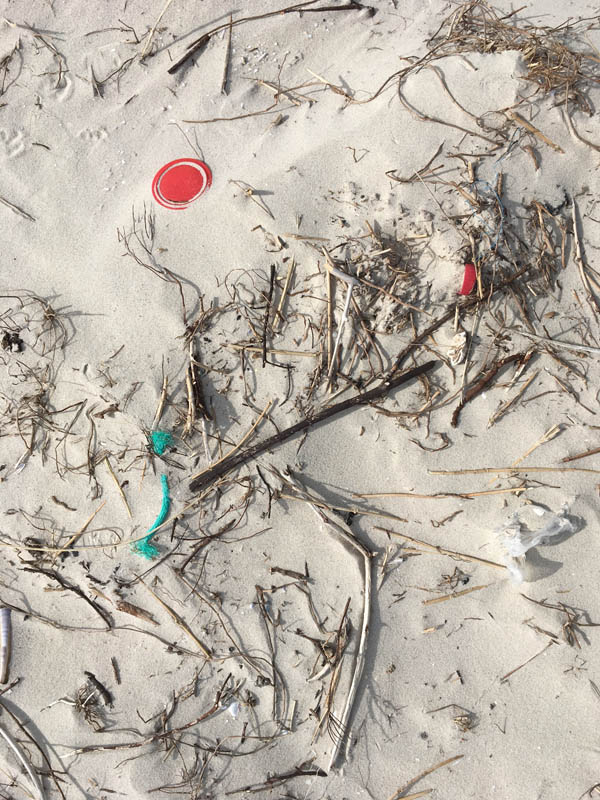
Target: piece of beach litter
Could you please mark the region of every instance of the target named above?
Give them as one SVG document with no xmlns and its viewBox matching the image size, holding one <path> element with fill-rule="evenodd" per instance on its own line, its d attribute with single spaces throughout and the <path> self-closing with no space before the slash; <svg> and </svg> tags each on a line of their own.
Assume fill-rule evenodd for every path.
<svg viewBox="0 0 600 800">
<path fill-rule="evenodd" d="M 526 558 L 527 552 L 538 545 L 547 543 L 556 536 L 567 535 L 575 532 L 575 527 L 569 516 L 569 505 L 565 503 L 558 514 L 548 512 L 540 506 L 524 507 L 511 515 L 503 526 L 498 531 L 505 554 L 505 563 L 516 583 L 527 581 L 526 572 Z M 531 508 L 538 516 L 547 518 L 545 524 L 537 530 L 532 530 L 522 523 L 519 515 L 527 508 Z"/>
<path fill-rule="evenodd" d="M 464 331 L 459 331 L 454 337 L 448 351 L 448 356 L 452 366 L 458 366 L 464 361 L 466 352 L 467 342 L 467 333 Z"/>
<path fill-rule="evenodd" d="M 12 633 L 11 628 L 11 609 L 3 606 L 0 610 L 0 684 L 6 684 L 8 680 L 10 662 Z"/>
</svg>

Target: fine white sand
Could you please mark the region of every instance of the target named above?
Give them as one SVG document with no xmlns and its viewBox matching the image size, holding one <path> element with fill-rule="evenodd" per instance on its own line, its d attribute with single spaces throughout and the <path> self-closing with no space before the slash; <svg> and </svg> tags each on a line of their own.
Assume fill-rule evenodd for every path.
<svg viewBox="0 0 600 800">
<path fill-rule="evenodd" d="M 261 784 L 260 798 L 390 798 L 431 790 L 431 798 L 563 799 L 580 797 L 599 781 L 597 732 L 600 631 L 567 623 L 600 623 L 597 571 L 598 456 L 563 464 L 562 459 L 598 446 L 597 351 L 550 350 L 521 331 L 598 348 L 600 330 L 576 263 L 575 239 L 565 232 L 564 269 L 557 234 L 545 255 L 554 276 L 550 289 L 539 277 L 544 243 L 530 221 L 534 200 L 555 212 L 567 232 L 574 196 L 586 262 L 593 270 L 600 242 L 596 204 L 598 151 L 573 137 L 557 94 L 535 95 L 522 51 L 451 54 L 404 81 L 402 106 L 395 81 L 368 103 L 387 78 L 427 52 L 427 40 L 457 6 L 443 2 L 373 0 L 369 9 L 285 14 L 233 27 L 225 93 L 221 91 L 228 40 L 226 29 L 174 75 L 167 71 L 191 42 L 222 23 L 282 7 L 272 0 L 237 4 L 172 0 L 148 41 L 164 3 L 133 0 L 75 5 L 61 0 L 5 3 L 0 22 L 0 197 L 16 208 L 0 204 L 2 247 L 0 333 L 18 333 L 23 346 L 0 351 L 0 602 L 14 606 L 10 681 L 19 680 L 0 699 L 44 749 L 65 798 L 218 797 Z M 386 257 L 401 271 L 392 291 L 416 312 L 378 292 L 356 294 L 366 327 L 382 352 L 353 362 L 351 339 L 369 340 L 354 308 L 343 336 L 341 371 L 362 385 L 391 368 L 398 351 L 455 304 L 463 277 L 465 233 L 480 226 L 485 293 L 493 276 L 490 242 L 498 232 L 498 207 L 491 193 L 501 172 L 506 225 L 518 224 L 523 247 L 515 271 L 527 254 L 537 266 L 510 291 L 461 311 L 460 326 L 468 335 L 468 365 L 448 366 L 455 335 L 452 318 L 412 352 L 417 363 L 437 358 L 428 386 L 416 380 L 369 407 L 348 412 L 263 454 L 197 500 L 189 479 L 215 461 L 239 442 L 271 401 L 250 444 L 358 391 L 341 378 L 329 394 L 324 376 L 308 394 L 327 330 L 327 284 L 324 248 L 354 275 L 350 254 L 363 247 L 377 266 L 360 274 L 378 282 Z M 328 769 L 337 734 L 335 718 L 315 736 L 333 673 L 307 681 L 335 651 L 344 644 L 332 710 L 340 718 L 359 646 L 365 586 L 361 558 L 304 500 L 277 496 L 283 485 L 269 467 L 292 470 L 297 484 L 328 507 L 363 509 L 346 529 L 373 553 L 370 622 L 362 677 L 337 765 Z M 566 504 L 573 531 L 528 554 L 527 582 L 517 585 L 506 568 L 499 529 L 529 502 L 540 505 L 522 519 L 535 529 Z M 186 210 L 163 209 L 151 196 L 152 178 L 161 166 L 177 158 L 202 158 L 213 171 L 213 186 Z M 600 40 L 594 3 L 539 0 L 517 15 L 519 21 L 555 27 L 567 18 L 589 18 L 589 52 L 597 56 Z M 189 351 L 179 288 L 179 279 L 210 418 L 185 437 Z M 535 355 L 521 375 L 509 365 L 450 423 L 463 387 L 497 359 L 533 348 Z M 3 740 L 0 747 L 0 797 L 33 796 L 29 779 Z M 171 509 L 155 540 L 160 556 L 150 563 L 131 550 L 160 512 L 162 474 L 170 482 Z M 520 467 L 586 467 L 587 471 L 441 475 L 431 471 L 512 466 L 556 425 L 558 430 L 525 458 Z M 277 308 L 292 259 L 295 265 L 281 319 L 269 324 L 267 365 L 260 352 L 271 265 L 277 270 L 271 308 Z M 0 724 L 19 740 L 41 776 L 47 798 L 60 796 L 38 751 L 4 709 Z M 151 457 L 148 443 L 165 377 L 169 378 L 159 428 L 174 435 L 163 458 Z M 399 182 L 427 164 L 438 150 L 439 183 Z M 572 110 L 581 137 L 600 143 L 598 117 Z M 476 558 L 463 562 L 388 534 L 382 528 Z M 487 420 L 531 378 L 522 398 L 492 427 Z M 517 108 L 558 150 L 502 113 Z M 264 782 L 300 768 L 324 773 L 299 776 L 272 789 Z M 105 705 L 84 673 L 92 673 L 112 694 L 112 706 Z M 334 325 L 342 318 L 346 286 L 336 279 Z M 376 492 L 453 496 L 356 498 Z M 525 485 L 526 492 L 456 496 Z M 486 199 L 475 216 L 464 190 Z M 274 566 L 302 574 L 307 566 L 309 581 L 270 571 Z M 594 83 L 584 86 L 592 111 L 599 99 Z M 109 631 L 98 612 L 65 584 L 94 602 L 111 622 Z M 145 610 L 146 619 L 126 614 L 124 602 Z M 489 141 L 498 128 L 507 134 L 499 149 Z M 187 585 L 174 572 L 197 547 L 184 572 Z M 518 301 L 526 303 L 533 328 L 527 329 Z M 420 772 L 462 756 L 415 782 Z M 132 509 L 130 519 L 109 465 Z M 157 597 L 186 623 L 183 631 Z M 66 555 L 55 552 L 81 532 Z M 468 183 L 468 162 L 480 183 Z"/>
</svg>

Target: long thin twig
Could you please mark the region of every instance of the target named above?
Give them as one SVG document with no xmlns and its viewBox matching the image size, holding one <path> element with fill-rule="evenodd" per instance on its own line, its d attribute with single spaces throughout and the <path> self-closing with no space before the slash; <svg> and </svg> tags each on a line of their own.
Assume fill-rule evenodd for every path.
<svg viewBox="0 0 600 800">
<path fill-rule="evenodd" d="M 143 60 L 148 52 L 151 46 L 153 38 L 160 23 L 164 15 L 174 0 L 167 0 L 155 23 L 149 32 L 144 47 L 140 56 L 140 60 Z"/>
<path fill-rule="evenodd" d="M 465 561 L 475 562 L 498 569 L 503 570 L 508 569 L 505 565 L 489 560 L 455 551 L 447 549 L 437 545 L 433 545 L 427 542 L 396 531 L 378 526 L 375 526 L 375 529 L 380 530 L 390 535 L 396 536 L 432 551 Z"/>
<path fill-rule="evenodd" d="M 190 43 L 182 57 L 168 69 L 168 74 L 175 74 L 188 60 L 205 47 L 213 36 L 226 28 L 241 25 L 250 22 L 293 13 L 300 13 L 306 11 L 324 12 L 329 11 L 361 10 L 366 7 L 358 2 L 350 2 L 340 6 L 321 6 L 315 9 L 309 8 L 321 0 L 307 0 L 307 1 L 269 12 L 252 16 L 239 18 L 232 22 L 229 21 L 212 29 L 199 38 Z"/>
<path fill-rule="evenodd" d="M 600 453 L 600 447 L 596 447 L 580 453 L 570 456 L 568 456 L 562 459 L 562 463 L 566 463 Z"/>
<path fill-rule="evenodd" d="M 453 413 L 451 421 L 452 428 L 457 426 L 460 414 L 465 405 L 482 392 L 491 382 L 500 370 L 509 364 L 516 362 L 522 362 L 527 357 L 528 353 L 515 353 L 497 361 L 478 378 L 465 393 L 463 397 Z"/>
<path fill-rule="evenodd" d="M 295 269 L 295 258 L 292 257 L 289 265 L 281 295 L 275 316 L 272 326 L 273 331 L 276 332 L 284 318 L 283 314 L 283 310 L 290 287 L 291 280 Z"/>
<path fill-rule="evenodd" d="M 183 618 L 179 615 L 152 590 L 138 575 L 138 579 L 147 590 L 167 612 L 169 615 L 175 622 L 196 645 L 203 654 L 207 660 L 212 658 L 211 651 L 200 641 Z"/>
<path fill-rule="evenodd" d="M 498 467 L 472 468 L 456 470 L 428 470 L 428 473 L 434 475 L 452 475 L 475 474 L 537 472 L 580 472 L 596 474 L 600 474 L 600 470 L 588 468 L 568 467 L 542 467 L 510 466 L 508 467 Z"/>
<path fill-rule="evenodd" d="M 68 541 L 62 548 L 55 550 L 56 554 L 56 557 L 70 548 L 87 529 L 95 517 L 104 506 L 107 501 L 103 501 L 100 505 L 90 516 L 81 527 Z"/>
<path fill-rule="evenodd" d="M 506 682 L 508 678 L 528 664 L 536 658 L 542 654 L 551 646 L 555 643 L 553 640 L 550 640 L 544 648 L 532 656 L 523 663 L 518 666 L 510 671 L 500 678 L 500 683 Z"/>
<path fill-rule="evenodd" d="M 230 60 L 232 39 L 233 17 L 230 13 L 230 17 L 228 29 L 228 36 L 225 57 L 224 67 L 221 88 L 221 94 L 227 94 L 227 84 Z"/>
<path fill-rule="evenodd" d="M 65 800 L 65 795 L 49 759 L 43 749 L 33 735 L 29 731 L 27 727 L 28 719 L 26 718 L 25 725 L 8 706 L 5 702 L 0 699 L 0 703 L 3 711 L 7 713 L 23 733 L 35 747 L 37 749 L 46 765 L 59 794 Z"/>
<path fill-rule="evenodd" d="M 34 221 L 35 223 L 36 219 L 28 213 L 19 207 L 9 201 L 5 198 L 0 196 L 0 202 L 11 210 L 18 215 L 29 221 Z"/>
<path fill-rule="evenodd" d="M 121 485 L 110 463 L 108 455 L 105 458 L 105 462 L 112 478 L 122 499 L 128 514 L 129 518 L 132 519 L 133 517 L 127 498 Z"/>
<path fill-rule="evenodd" d="M 452 763 L 464 757 L 462 754 L 447 759 L 420 773 L 397 790 L 388 800 L 402 800 L 403 796 L 407 800 L 405 792 L 421 779 L 429 775 L 435 771 Z M 417 795 L 412 795 L 410 797 L 419 796 L 419 792 Z"/>
</svg>

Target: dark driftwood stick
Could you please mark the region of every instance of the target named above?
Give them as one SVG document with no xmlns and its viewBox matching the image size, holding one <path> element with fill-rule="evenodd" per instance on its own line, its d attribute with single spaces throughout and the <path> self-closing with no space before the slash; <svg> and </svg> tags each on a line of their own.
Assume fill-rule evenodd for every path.
<svg viewBox="0 0 600 800">
<path fill-rule="evenodd" d="M 528 359 L 528 353 L 517 353 L 508 356 L 496 362 L 469 388 L 460 402 L 453 412 L 451 423 L 452 427 L 457 427 L 460 414 L 465 405 L 484 390 L 503 367 L 514 362 L 522 362 Z"/>
<path fill-rule="evenodd" d="M 380 399 L 392 390 L 432 369 L 439 362 L 432 360 L 404 373 L 392 376 L 373 389 L 325 408 L 313 416 L 305 419 L 265 440 L 245 449 L 226 458 L 216 465 L 195 476 L 192 480 L 189 487 L 191 492 L 196 492 L 203 488 L 236 467 L 254 459 L 266 451 L 286 441 L 292 437 L 313 427 L 330 418 L 355 407 Z"/>
</svg>

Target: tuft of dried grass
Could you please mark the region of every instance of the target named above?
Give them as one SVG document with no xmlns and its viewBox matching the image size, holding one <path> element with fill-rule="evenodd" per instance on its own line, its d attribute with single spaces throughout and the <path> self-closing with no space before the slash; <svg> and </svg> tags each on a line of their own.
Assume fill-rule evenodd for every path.
<svg viewBox="0 0 600 800">
<path fill-rule="evenodd" d="M 434 46 L 438 56 L 465 52 L 498 53 L 509 51 L 520 51 L 528 69 L 525 79 L 533 85 L 535 94 L 555 94 L 557 106 L 566 104 L 591 115 L 592 107 L 586 96 L 586 92 L 590 85 L 600 82 L 599 59 L 584 36 L 586 32 L 598 25 L 598 18 L 568 20 L 556 27 L 542 26 L 516 19 L 517 14 L 526 6 L 506 14 L 490 5 L 486 0 L 471 0 L 459 6 L 448 16 L 428 43 Z"/>
</svg>

